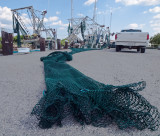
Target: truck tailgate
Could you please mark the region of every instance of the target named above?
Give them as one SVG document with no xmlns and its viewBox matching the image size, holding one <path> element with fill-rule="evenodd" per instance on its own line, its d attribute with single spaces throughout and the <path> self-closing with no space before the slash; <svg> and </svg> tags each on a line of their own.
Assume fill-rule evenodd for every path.
<svg viewBox="0 0 160 136">
<path fill-rule="evenodd" d="M 137 33 L 133 32 L 124 32 L 120 33 L 117 33 L 117 40 L 115 41 L 128 41 L 133 42 L 135 41 L 140 42 L 146 42 L 147 41 L 147 37 L 148 33 L 146 32 L 135 32 Z"/>
</svg>

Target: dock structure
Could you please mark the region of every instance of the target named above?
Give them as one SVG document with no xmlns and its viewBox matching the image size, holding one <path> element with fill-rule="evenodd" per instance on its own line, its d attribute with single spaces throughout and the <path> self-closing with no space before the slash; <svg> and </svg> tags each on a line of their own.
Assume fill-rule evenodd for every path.
<svg viewBox="0 0 160 136">
<path fill-rule="evenodd" d="M 74 18 L 73 15 L 73 0 L 71 0 L 71 17 L 72 18 L 68 19 L 69 23 L 68 30 L 68 35 L 67 40 L 68 40 L 70 45 L 75 44 L 81 44 L 79 45 L 91 48 L 101 48 L 101 46 L 105 45 L 109 45 L 110 43 L 110 31 L 109 27 L 105 27 L 105 25 L 101 25 L 96 22 L 96 0 L 95 0 L 95 4 L 94 9 L 93 18 L 87 17 L 89 16 L 78 18 Z"/>
<path fill-rule="evenodd" d="M 46 28 L 44 24 L 44 19 L 47 12 L 46 10 L 42 11 L 37 10 L 32 7 L 34 6 L 27 6 L 29 7 L 25 7 L 16 9 L 12 9 L 13 23 L 13 27 L 14 33 L 17 33 L 17 37 L 18 37 L 17 43 L 18 47 L 21 47 L 21 40 L 20 35 L 22 34 L 24 38 L 23 42 L 24 44 L 29 43 L 31 43 L 37 46 L 41 44 L 39 42 L 42 37 L 42 32 L 44 32 L 46 33 L 46 37 L 48 37 L 47 41 L 48 40 L 54 44 L 55 47 L 56 45 L 57 37 L 57 33 L 55 29 L 50 28 Z M 21 13 L 22 12 L 27 14 L 30 20 L 30 23 L 29 21 L 27 25 L 25 21 L 24 23 L 23 17 Z M 30 27 L 32 30 L 32 32 L 30 31 L 28 27 Z M 39 17 L 39 13 L 40 15 L 42 17 Z"/>
</svg>

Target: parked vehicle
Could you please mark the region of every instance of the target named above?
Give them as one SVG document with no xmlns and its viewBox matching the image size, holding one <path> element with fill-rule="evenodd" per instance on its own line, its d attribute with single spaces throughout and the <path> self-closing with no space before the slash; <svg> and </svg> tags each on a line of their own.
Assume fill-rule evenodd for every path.
<svg viewBox="0 0 160 136">
<path fill-rule="evenodd" d="M 149 33 L 147 32 L 142 32 L 142 30 L 136 29 L 126 29 L 122 30 L 120 31 L 122 32 L 116 33 L 115 38 L 116 52 L 122 51 L 121 50 L 122 48 L 137 49 L 137 52 L 141 51 L 141 53 L 145 53 L 146 46 L 148 46 L 149 42 Z"/>
</svg>

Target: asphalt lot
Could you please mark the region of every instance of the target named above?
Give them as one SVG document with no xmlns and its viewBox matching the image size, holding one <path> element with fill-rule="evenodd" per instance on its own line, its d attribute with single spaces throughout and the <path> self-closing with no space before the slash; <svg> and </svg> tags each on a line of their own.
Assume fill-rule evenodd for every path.
<svg viewBox="0 0 160 136">
<path fill-rule="evenodd" d="M 71 118 L 67 117 L 63 122 L 63 127 L 59 128 L 55 126 L 52 128 L 47 130 L 43 130 L 38 127 L 38 121 L 35 117 L 30 115 L 33 108 L 35 106 L 42 96 L 43 91 L 45 88 L 44 75 L 43 64 L 40 60 L 40 57 L 48 55 L 52 51 L 47 51 L 45 52 L 36 52 L 28 54 L 23 54 L 19 55 L 17 54 L 10 56 L 0 56 L 0 121 L 1 119 L 0 128 L 0 135 L 7 136 L 23 136 L 65 136 L 158 136 L 160 133 L 160 129 L 156 131 L 152 132 L 149 130 L 145 130 L 141 131 L 134 129 L 129 129 L 121 130 L 114 124 L 110 125 L 105 128 L 97 128 L 89 125 L 89 126 L 82 127 Z M 117 85 L 121 85 L 133 83 L 141 81 L 146 81 L 147 85 L 146 87 L 140 94 L 144 96 L 151 104 L 155 106 L 160 110 L 160 50 L 151 50 L 147 49 L 145 54 L 138 53 L 134 50 L 132 51 L 128 50 L 124 50 L 121 52 L 115 52 L 115 49 L 103 49 L 105 50 L 83 52 L 73 55 L 73 61 L 69 62 L 68 63 L 86 75 L 100 82 L 107 84 Z"/>
</svg>

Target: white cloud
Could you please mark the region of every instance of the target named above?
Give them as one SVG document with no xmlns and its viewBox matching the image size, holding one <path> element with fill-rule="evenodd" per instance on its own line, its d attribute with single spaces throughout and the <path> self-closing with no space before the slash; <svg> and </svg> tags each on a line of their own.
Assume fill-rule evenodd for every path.
<svg viewBox="0 0 160 136">
<path fill-rule="evenodd" d="M 63 27 L 58 28 L 61 30 L 65 30 L 67 28 Z"/>
<path fill-rule="evenodd" d="M 68 25 L 69 24 L 65 24 L 60 20 L 56 22 L 54 22 L 50 25 L 57 25 L 63 27 L 67 27 Z"/>
<path fill-rule="evenodd" d="M 139 24 L 139 25 L 135 23 L 131 24 L 130 23 L 127 27 L 127 28 L 132 29 L 141 29 L 146 25 L 144 24 Z"/>
<path fill-rule="evenodd" d="M 148 23 L 152 24 L 154 21 L 152 20 Z"/>
<path fill-rule="evenodd" d="M 130 24 L 129 23 L 128 28 L 132 28 L 133 29 L 138 28 L 138 24 Z"/>
<path fill-rule="evenodd" d="M 56 10 L 56 15 L 58 15 L 62 13 L 58 11 L 57 12 Z"/>
<path fill-rule="evenodd" d="M 156 13 L 160 12 L 160 7 L 156 6 L 158 7 L 154 7 L 153 9 L 149 9 L 149 12 Z"/>
<path fill-rule="evenodd" d="M 108 13 L 108 11 L 98 11 L 97 14 L 99 15 L 103 15 Z"/>
<path fill-rule="evenodd" d="M 140 24 L 139 27 L 140 29 L 144 29 L 142 28 L 146 25 L 144 24 Z"/>
<path fill-rule="evenodd" d="M 159 33 L 160 31 L 160 27 L 154 27 L 153 29 L 155 34 Z"/>
<path fill-rule="evenodd" d="M 145 14 L 149 12 L 145 11 L 142 13 Z"/>
<path fill-rule="evenodd" d="M 12 25 L 10 24 L 4 24 L 0 22 L 0 28 L 3 28 L 12 29 Z"/>
<path fill-rule="evenodd" d="M 110 12 L 114 12 L 122 8 L 120 7 L 110 7 Z"/>
<path fill-rule="evenodd" d="M 160 31 L 160 19 L 155 19 L 157 20 L 152 20 L 150 21 L 150 25 L 152 28 L 154 32 L 154 34 L 159 33 Z"/>
<path fill-rule="evenodd" d="M 153 17 L 155 19 L 160 19 L 160 14 L 158 14 Z"/>
<path fill-rule="evenodd" d="M 103 15 L 110 14 L 112 11 L 112 13 L 117 11 L 118 10 L 122 8 L 120 7 L 108 7 L 106 11 L 97 11 L 98 16 L 99 15 Z M 98 10 L 99 10 L 99 9 L 98 8 Z"/>
<path fill-rule="evenodd" d="M 6 30 L 10 30 L 8 31 L 12 32 L 12 13 L 10 8 L 6 7 L 1 7 L 0 5 L 0 28 L 4 28 Z"/>
<path fill-rule="evenodd" d="M 31 33 L 33 29 L 33 27 L 32 26 L 28 26 L 27 28 Z"/>
<path fill-rule="evenodd" d="M 46 18 L 44 18 L 44 23 L 47 23 L 49 20 Z"/>
<path fill-rule="evenodd" d="M 7 28 L 12 29 L 12 12 L 10 8 L 6 7 L 0 7 L 0 27 L 5 28 Z M 28 29 L 29 23 L 31 26 L 31 22 L 26 13 L 21 14 L 20 16 L 24 23 L 27 27 Z"/>
<path fill-rule="evenodd" d="M 88 6 L 96 2 L 95 1 L 95 0 L 87 0 L 84 4 L 84 5 L 88 5 Z M 97 1 L 99 0 L 96 0 Z"/>
<path fill-rule="evenodd" d="M 25 13 L 23 13 L 22 16 L 26 17 L 28 15 Z"/>
<path fill-rule="evenodd" d="M 53 17 L 49 17 L 49 21 L 57 21 L 59 18 L 60 17 L 54 16 Z"/>
<path fill-rule="evenodd" d="M 158 23 L 155 23 L 151 24 L 151 27 L 160 27 L 160 24 Z"/>
<path fill-rule="evenodd" d="M 61 25 L 62 23 L 61 19 L 60 21 L 54 22 L 50 25 Z"/>
<path fill-rule="evenodd" d="M 132 5 L 156 5 L 160 4 L 160 0 L 115 0 L 116 3 L 120 2 L 121 3 L 127 6 Z"/>
<path fill-rule="evenodd" d="M 47 18 L 43 21 L 46 21 L 46 23 L 51 23 L 47 25 L 51 26 L 49 25 L 54 26 L 59 26 L 59 30 L 60 28 L 61 30 L 69 25 L 67 24 L 65 24 L 62 22 L 63 21 L 58 18 L 60 17 L 55 16 Z"/>
<path fill-rule="evenodd" d="M 23 14 L 20 16 L 23 21 L 25 25 L 27 25 L 31 24 L 31 20 L 28 18 L 26 14 Z"/>
<path fill-rule="evenodd" d="M 12 13 L 10 8 L 6 7 L 1 7 L 0 5 L 0 22 L 3 21 L 3 22 L 7 21 L 11 22 L 12 20 Z"/>
<path fill-rule="evenodd" d="M 12 30 L 12 13 L 10 8 L 6 7 L 1 7 L 0 5 L 0 27 L 3 28 Z M 44 23 L 51 24 L 53 26 L 57 25 L 60 30 L 62 30 L 67 29 L 65 28 L 69 25 L 64 23 L 58 18 L 60 17 L 54 16 L 51 17 L 47 18 L 44 18 Z M 32 33 L 31 30 L 32 32 L 33 28 L 31 25 L 31 21 L 27 14 L 26 13 L 22 13 L 20 16 L 26 26 L 28 30 Z M 60 14 L 61 13 L 57 11 L 56 14 Z"/>
<path fill-rule="evenodd" d="M 80 14 L 76 14 L 79 15 L 77 16 L 84 17 L 84 14 L 78 13 Z"/>
</svg>

